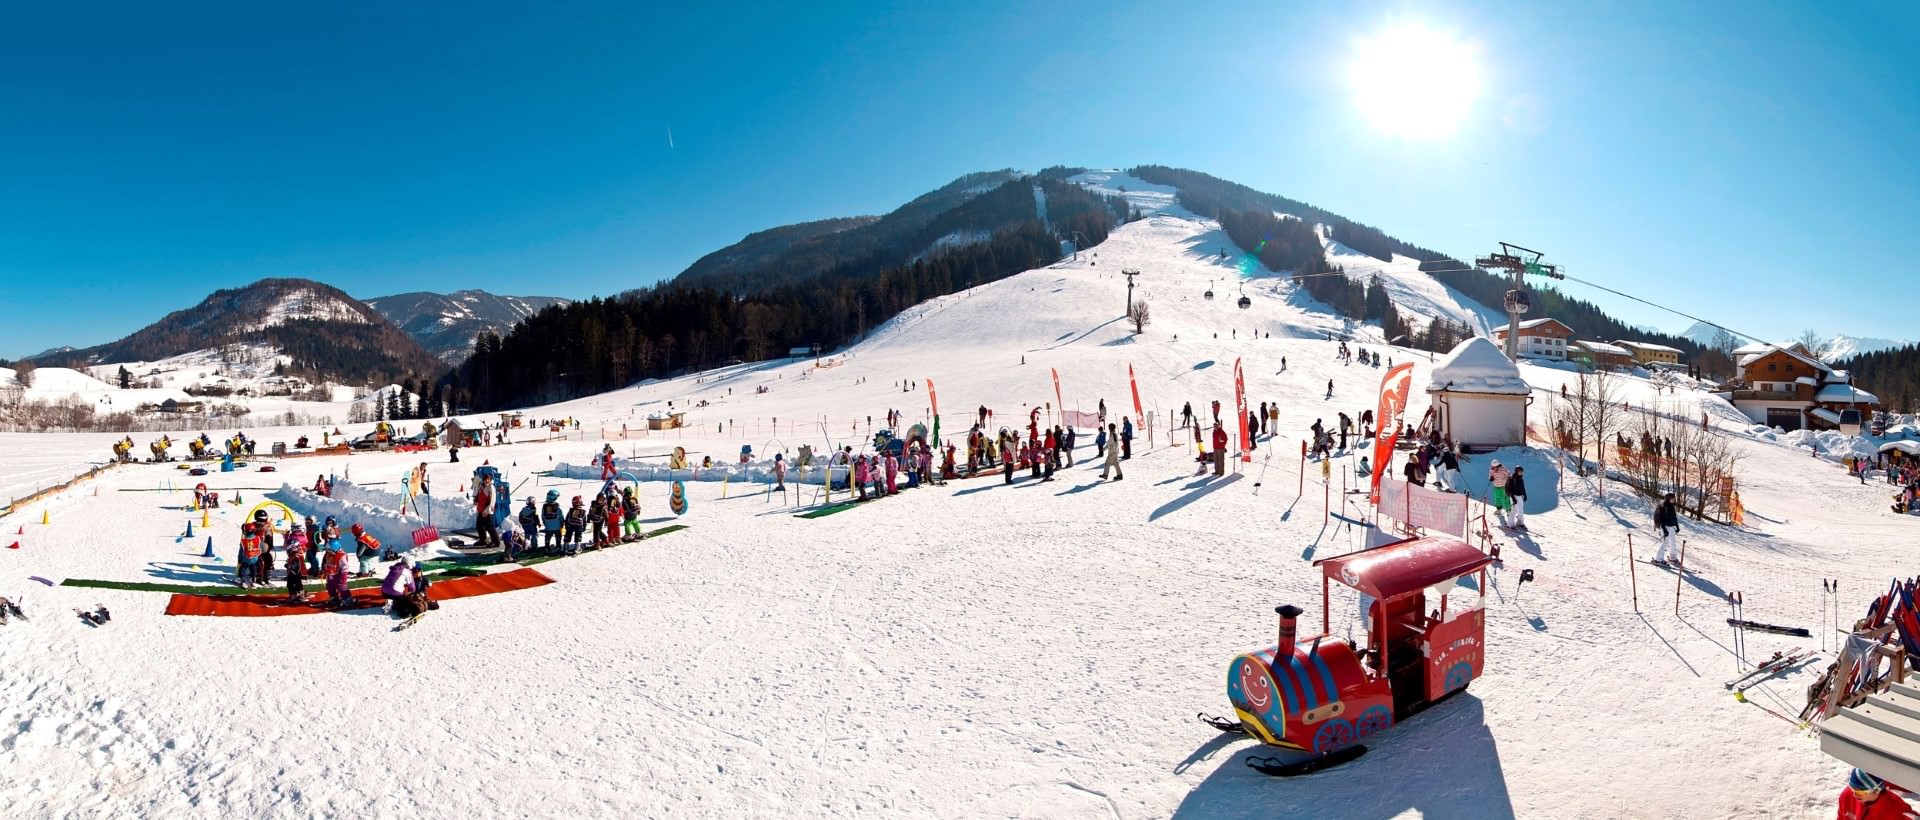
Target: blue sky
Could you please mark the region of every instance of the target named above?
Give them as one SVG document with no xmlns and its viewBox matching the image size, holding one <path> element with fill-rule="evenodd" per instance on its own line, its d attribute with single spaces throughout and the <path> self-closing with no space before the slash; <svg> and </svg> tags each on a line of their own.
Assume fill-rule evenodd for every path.
<svg viewBox="0 0 1920 820">
<path fill-rule="evenodd" d="M 1579 275 L 1755 333 L 1784 339 L 1806 329 L 1895 338 L 1917 336 L 1903 299 L 1913 274 L 1905 252 L 1920 200 L 1920 11 L 1910 4 L 1572 3 L 1227 4 L 973 3 L 830 5 L 474 3 L 389 9 L 357 4 L 47 4 L 9 11 L 0 48 L 0 357 L 110 341 L 222 288 L 269 276 L 317 277 L 360 297 L 474 286 L 502 293 L 588 297 L 653 282 L 755 229 L 832 216 L 884 212 L 965 172 L 1006 166 L 1176 164 L 1329 208 L 1449 255 L 1483 254 L 1503 240 L 1541 249 Z M 1482 89 L 1456 130 L 1416 138 L 1379 129 L 1347 83 L 1358 38 L 1410 24 L 1451 33 L 1477 50 Z M 1629 320 L 1679 331 L 1688 321 L 1573 286 Z"/>
</svg>

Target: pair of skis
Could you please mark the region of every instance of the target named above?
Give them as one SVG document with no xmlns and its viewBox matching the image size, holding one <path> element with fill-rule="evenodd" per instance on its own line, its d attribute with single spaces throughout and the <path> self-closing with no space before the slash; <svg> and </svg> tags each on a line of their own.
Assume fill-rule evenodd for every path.
<svg viewBox="0 0 1920 820">
<path fill-rule="evenodd" d="M 75 612 L 79 618 L 93 627 L 99 627 L 111 621 L 111 614 L 104 605 L 97 605 L 97 609 L 92 611 L 76 608 Z"/>
<path fill-rule="evenodd" d="M 1307 774 L 1336 766 L 1354 760 L 1365 754 L 1367 746 L 1355 744 L 1318 756 L 1301 759 L 1289 759 L 1272 756 L 1249 756 L 1245 762 L 1248 767 L 1267 775 L 1279 777 L 1293 777 Z M 1248 734 L 1241 723 L 1201 712 L 1197 717 L 1204 723 L 1221 732 L 1232 734 Z"/>
<path fill-rule="evenodd" d="M 1728 618 L 1727 623 L 1732 626 L 1747 630 L 1765 632 L 1805 638 L 1813 636 L 1811 631 L 1803 627 L 1793 627 L 1759 622 L 1736 618 Z"/>
<path fill-rule="evenodd" d="M 1797 664 L 1814 656 L 1816 652 L 1810 649 L 1797 648 L 1785 652 L 1776 651 L 1771 658 L 1757 666 L 1746 674 L 1725 683 L 1725 688 L 1735 691 L 1736 697 L 1742 699 L 1741 694 L 1748 688 L 1783 672 Z"/>
</svg>

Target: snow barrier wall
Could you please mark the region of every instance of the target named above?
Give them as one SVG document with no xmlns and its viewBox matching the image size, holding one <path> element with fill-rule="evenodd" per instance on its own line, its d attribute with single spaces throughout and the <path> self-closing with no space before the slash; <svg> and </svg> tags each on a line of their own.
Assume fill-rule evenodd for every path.
<svg viewBox="0 0 1920 820">
<path fill-rule="evenodd" d="M 328 515 L 335 517 L 344 535 L 352 524 L 359 523 L 385 547 L 400 553 L 413 549 L 412 531 L 426 525 L 424 520 L 399 513 L 394 509 L 398 505 L 383 507 L 367 503 L 350 501 L 343 497 L 322 497 L 309 490 L 296 488 L 284 483 L 280 489 L 268 494 L 268 498 L 286 505 L 298 515 L 311 516 L 322 523 Z M 336 482 L 336 493 L 342 486 L 350 486 L 345 482 Z"/>
<path fill-rule="evenodd" d="M 771 461 L 754 462 L 744 465 L 735 464 L 673 470 L 662 464 L 616 458 L 615 465 L 621 477 L 641 481 L 686 481 L 750 483 L 776 483 Z M 550 473 L 555 478 L 596 481 L 603 480 L 600 466 L 581 466 L 561 462 Z M 816 465 L 803 468 L 788 468 L 786 482 L 808 484 L 824 484 L 829 467 Z M 846 485 L 849 467 L 844 465 L 830 467 L 836 487 Z"/>
<path fill-rule="evenodd" d="M 441 528 L 462 529 L 475 526 L 475 512 L 473 503 L 462 485 L 460 494 L 456 496 L 436 495 L 420 495 L 413 499 L 408 518 L 418 522 L 414 527 L 424 527 L 430 523 Z M 332 487 L 332 498 L 359 506 L 382 510 L 397 511 L 402 507 L 402 497 L 400 493 L 355 484 L 345 480 L 336 480 Z"/>
</svg>

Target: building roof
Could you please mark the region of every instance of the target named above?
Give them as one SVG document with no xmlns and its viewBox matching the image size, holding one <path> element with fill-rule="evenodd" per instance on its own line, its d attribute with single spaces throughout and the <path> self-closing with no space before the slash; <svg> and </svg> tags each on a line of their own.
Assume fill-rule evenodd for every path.
<svg viewBox="0 0 1920 820">
<path fill-rule="evenodd" d="M 1568 327 L 1563 323 L 1549 317 L 1527 320 L 1519 322 L 1519 326 L 1522 331 L 1534 329 L 1549 323 L 1559 324 L 1563 328 Z M 1504 332 L 1509 327 L 1506 323 L 1492 329 L 1492 332 Z"/>
<path fill-rule="evenodd" d="M 1810 366 L 1823 373 L 1831 372 L 1832 367 L 1816 359 L 1798 352 L 1792 348 L 1775 345 L 1755 345 L 1741 348 L 1735 351 L 1741 369 L 1777 350 Z"/>
<path fill-rule="evenodd" d="M 1602 353 L 1623 356 L 1629 356 L 1630 352 L 1626 348 L 1604 342 L 1584 340 L 1574 340 L 1571 344 L 1588 350 L 1595 353 Z"/>
<path fill-rule="evenodd" d="M 1816 402 L 1843 404 L 1879 404 L 1879 399 L 1874 395 L 1847 384 L 1828 384 L 1820 389 L 1814 398 Z"/>
<path fill-rule="evenodd" d="M 1625 340 L 1615 340 L 1613 344 L 1633 350 L 1642 350 L 1652 352 L 1680 354 L 1680 349 L 1654 343 Z"/>
<path fill-rule="evenodd" d="M 1468 544 L 1450 537 L 1436 536 L 1405 541 L 1347 555 L 1317 561 L 1326 577 L 1351 586 L 1377 599 L 1386 600 L 1422 590 L 1481 569 L 1491 563 L 1490 557 Z"/>
<path fill-rule="evenodd" d="M 1526 396 L 1530 394 L 1531 389 L 1513 362 L 1509 361 L 1491 341 L 1481 336 L 1461 341 L 1432 371 L 1427 392 L 1449 392 L 1483 393 Z"/>
</svg>

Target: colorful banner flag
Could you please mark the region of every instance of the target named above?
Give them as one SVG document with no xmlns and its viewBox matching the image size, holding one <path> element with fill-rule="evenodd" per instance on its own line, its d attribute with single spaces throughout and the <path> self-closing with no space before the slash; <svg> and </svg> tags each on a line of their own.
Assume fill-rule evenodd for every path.
<svg viewBox="0 0 1920 820">
<path fill-rule="evenodd" d="M 1243 371 L 1241 359 L 1236 358 L 1234 373 L 1237 427 L 1239 434 L 1241 461 L 1251 462 L 1251 454 Z"/>
<path fill-rule="evenodd" d="M 1064 421 L 1066 410 L 1062 394 L 1060 380 L 1056 369 L 1050 368 L 1052 379 L 1056 392 L 1056 405 Z"/>
<path fill-rule="evenodd" d="M 937 407 L 937 398 L 933 380 L 929 377 L 926 381 L 932 417 L 932 432 L 929 447 L 941 447 L 940 428 L 940 417 Z"/>
<path fill-rule="evenodd" d="M 1144 426 L 1145 420 L 1136 380 L 1134 374 L 1133 366 L 1129 363 L 1128 367 L 1130 387 L 1135 411 L 1135 424 Z"/>
<path fill-rule="evenodd" d="M 1413 367 L 1411 363 L 1402 363 L 1393 367 L 1383 376 L 1376 413 L 1376 434 L 1369 500 L 1377 506 L 1380 496 L 1379 491 L 1381 478 L 1388 470 L 1392 452 L 1401 432 L 1404 413 L 1409 397 Z"/>
</svg>

